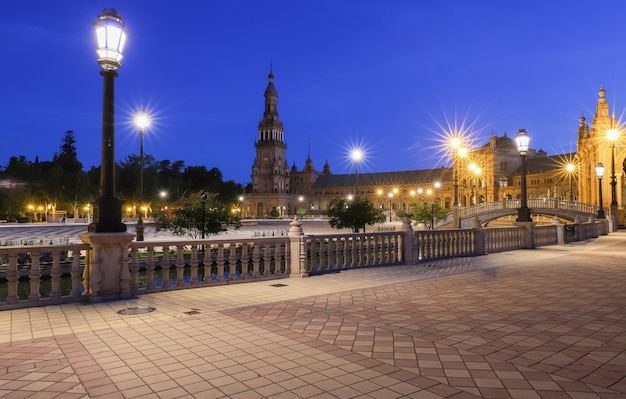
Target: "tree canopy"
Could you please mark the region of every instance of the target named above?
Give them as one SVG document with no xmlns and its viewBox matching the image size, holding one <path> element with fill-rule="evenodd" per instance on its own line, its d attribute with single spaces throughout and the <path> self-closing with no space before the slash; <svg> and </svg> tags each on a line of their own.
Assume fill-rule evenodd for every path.
<svg viewBox="0 0 626 399">
<path fill-rule="evenodd" d="M 374 206 L 370 200 L 357 196 L 351 200 L 339 199 L 332 200 L 329 205 L 329 209 L 328 213 L 330 226 L 337 229 L 351 228 L 353 232 L 359 233 L 361 227 L 365 232 L 365 226 L 385 222 L 385 217 L 382 211 Z"/>
<path fill-rule="evenodd" d="M 219 201 L 216 194 L 210 194 L 202 192 L 193 194 L 181 198 L 171 205 L 167 211 L 159 212 L 155 222 L 156 231 L 167 230 L 178 236 L 185 236 L 193 239 L 202 238 L 212 235 L 216 235 L 227 230 L 227 226 L 233 226 L 238 229 L 240 225 L 239 212 L 233 212 L 224 204 Z"/>
<path fill-rule="evenodd" d="M 37 156 L 33 162 L 22 155 L 12 156 L 4 167 L 0 167 L 0 179 L 2 186 L 0 193 L 0 219 L 14 220 L 20 217 L 27 216 L 37 221 L 44 221 L 48 210 L 66 210 L 68 217 L 86 217 L 86 205 L 92 202 L 99 197 L 100 180 L 100 167 L 93 167 L 84 172 L 82 163 L 78 159 L 74 131 L 68 130 L 62 137 L 59 149 L 50 161 L 40 161 Z M 237 203 L 237 198 L 243 191 L 242 185 L 231 180 L 224 181 L 221 171 L 215 167 L 209 169 L 205 166 L 185 165 L 185 161 L 156 160 L 151 154 L 145 154 L 143 174 L 144 178 L 144 204 L 153 212 L 190 194 L 205 190 L 216 195 L 218 201 L 228 207 Z M 141 170 L 140 155 L 130 154 L 116 165 L 115 175 L 116 185 L 116 196 L 126 201 L 124 216 L 137 216 L 128 213 L 127 209 L 139 210 L 140 188 L 139 181 Z"/>
</svg>

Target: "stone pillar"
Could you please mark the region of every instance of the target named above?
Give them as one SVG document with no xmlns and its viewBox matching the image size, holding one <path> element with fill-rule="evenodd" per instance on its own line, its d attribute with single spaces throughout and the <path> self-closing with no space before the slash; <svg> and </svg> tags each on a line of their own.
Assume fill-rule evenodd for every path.
<svg viewBox="0 0 626 399">
<path fill-rule="evenodd" d="M 460 210 L 458 204 L 454 204 L 453 209 L 453 223 L 455 228 L 460 228 L 461 226 L 460 214 Z"/>
<path fill-rule="evenodd" d="M 528 249 L 535 249 L 534 236 L 534 227 L 537 223 L 532 221 L 530 222 L 514 222 L 514 225 L 524 227 L 525 231 L 525 248 Z"/>
<path fill-rule="evenodd" d="M 306 253 L 304 239 L 304 233 L 301 222 L 296 216 L 290 224 L 288 235 L 290 243 L 290 267 L 289 274 L 291 278 L 299 278 L 308 277 L 309 275 L 306 269 Z"/>
<path fill-rule="evenodd" d="M 558 216 L 555 215 L 551 223 L 552 225 L 556 225 L 557 244 L 563 244 L 565 243 L 564 238 L 563 226 L 558 217 Z"/>
<path fill-rule="evenodd" d="M 404 245 L 403 251 L 404 253 L 404 260 L 403 258 L 405 264 L 414 264 L 415 260 L 413 251 L 414 245 L 414 232 L 412 226 L 411 221 L 408 217 L 404 217 L 399 231 L 404 232 L 404 237 L 403 241 Z"/>
<path fill-rule="evenodd" d="M 597 238 L 599 236 L 598 229 L 598 225 L 596 224 L 596 220 L 595 215 L 591 214 L 589 218 L 587 223 L 591 224 L 593 227 L 593 238 Z"/>
<path fill-rule="evenodd" d="M 575 226 L 575 232 L 577 240 L 578 241 L 583 241 L 583 234 L 582 227 L 582 223 L 579 216 L 576 216 L 574 221 L 573 223 Z"/>
<path fill-rule="evenodd" d="M 131 297 L 129 263 L 128 254 L 129 246 L 133 239 L 134 235 L 126 232 L 114 233 L 96 233 L 90 232 L 78 235 L 80 239 L 91 246 L 83 274 L 83 278 L 85 289 L 85 295 L 90 295 L 90 302 L 96 302 L 112 299 L 122 299 Z"/>
<path fill-rule="evenodd" d="M 476 216 L 472 222 L 472 229 L 474 236 L 474 253 L 476 256 L 485 255 L 486 251 L 485 250 L 485 242 L 484 231 L 478 218 Z"/>
</svg>

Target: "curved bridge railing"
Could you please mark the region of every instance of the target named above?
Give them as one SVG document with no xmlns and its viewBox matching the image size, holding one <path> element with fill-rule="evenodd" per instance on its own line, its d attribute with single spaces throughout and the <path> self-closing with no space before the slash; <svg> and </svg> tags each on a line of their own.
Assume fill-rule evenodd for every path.
<svg viewBox="0 0 626 399">
<path fill-rule="evenodd" d="M 573 221 L 578 217 L 585 220 L 598 213 L 598 206 L 584 203 L 554 199 L 540 199 L 527 199 L 527 206 L 532 210 L 532 214 L 537 215 L 539 214 L 557 216 L 568 220 Z M 459 215 L 461 223 L 461 227 L 465 228 L 470 227 L 474 218 L 477 218 L 482 223 L 499 218 L 504 216 L 517 214 L 517 210 L 521 205 L 521 200 L 504 200 L 484 203 L 464 208 L 459 210 Z"/>
</svg>

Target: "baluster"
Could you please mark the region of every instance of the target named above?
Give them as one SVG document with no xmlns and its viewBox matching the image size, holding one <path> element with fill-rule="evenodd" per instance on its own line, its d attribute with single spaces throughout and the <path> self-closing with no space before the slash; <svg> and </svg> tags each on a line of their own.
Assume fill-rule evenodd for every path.
<svg viewBox="0 0 626 399">
<path fill-rule="evenodd" d="M 14 252 L 8 254 L 8 259 L 9 263 L 7 275 L 7 303 L 17 303 L 19 299 L 18 296 L 18 283 L 19 279 L 18 262 L 18 252 L 12 253 Z"/>
<path fill-rule="evenodd" d="M 41 299 L 41 296 L 39 291 L 40 287 L 41 272 L 40 267 L 40 252 L 32 252 L 31 255 L 31 266 L 29 275 L 30 285 L 30 289 L 29 300 L 33 301 L 37 301 Z"/>
<path fill-rule="evenodd" d="M 51 294 L 50 298 L 53 299 L 59 298 L 62 296 L 61 291 L 61 281 L 62 273 L 60 261 L 61 254 L 61 250 L 56 250 L 52 252 L 52 267 L 50 272 L 51 282 Z"/>
<path fill-rule="evenodd" d="M 241 269 L 242 279 L 246 279 L 250 277 L 249 274 L 249 253 L 248 249 L 249 249 L 248 243 L 242 243 L 241 246 Z"/>
<path fill-rule="evenodd" d="M 360 238 L 357 236 L 352 236 L 350 239 L 348 244 L 350 248 L 350 267 L 352 268 L 357 267 L 359 266 L 358 259 L 358 251 L 357 247 L 359 242 L 360 242 Z"/>
<path fill-rule="evenodd" d="M 222 283 L 225 279 L 224 274 L 224 246 L 221 244 L 216 244 L 218 245 L 217 258 L 217 273 L 216 271 L 217 277 L 217 281 Z"/>
<path fill-rule="evenodd" d="M 198 245 L 194 243 L 191 247 L 190 272 L 190 286 L 197 286 L 199 281 L 198 276 L 198 267 L 199 263 L 198 256 Z"/>
<path fill-rule="evenodd" d="M 131 250 L 131 260 L 129 268 L 130 270 L 130 287 L 131 293 L 136 294 L 138 291 L 138 286 L 139 264 L 139 257 L 138 255 L 139 251 L 138 247 L 133 247 Z"/>
<path fill-rule="evenodd" d="M 233 264 L 235 259 L 232 249 L 233 247 L 231 243 L 223 243 L 224 251 L 224 259 L 225 275 L 228 274 L 228 281 L 232 281 L 236 279 L 236 268 Z M 228 255 L 225 254 L 228 252 Z M 228 268 L 228 271 L 225 270 Z"/>
<path fill-rule="evenodd" d="M 206 246 L 206 245 L 202 243 L 201 248 L 203 255 L 202 254 L 203 272 L 203 280 L 202 278 L 203 283 L 208 283 L 212 282 L 212 268 L 213 262 L 211 248 Z"/>
<path fill-rule="evenodd" d="M 341 258 L 342 268 L 348 268 L 348 249 L 349 251 L 348 244 L 348 239 L 349 238 L 345 237 L 341 239 Z"/>
<path fill-rule="evenodd" d="M 272 275 L 272 271 L 274 264 L 274 244 L 272 243 L 265 243 L 264 248 L 263 254 L 264 262 L 264 273 L 262 273 L 266 276 L 270 276 Z"/>
<path fill-rule="evenodd" d="M 184 255 L 185 245 L 178 244 L 177 247 L 177 256 L 175 265 L 176 267 L 176 277 L 175 286 L 184 286 L 184 272 L 185 264 Z"/>
<path fill-rule="evenodd" d="M 326 269 L 325 262 L 325 255 L 324 257 L 325 249 L 325 239 L 324 237 L 320 237 L 317 241 L 319 245 L 318 250 L 318 260 L 319 258 L 318 264 L 319 270 L 324 270 Z"/>
<path fill-rule="evenodd" d="M 255 243 L 253 247 L 253 273 L 252 277 L 257 279 L 260 275 L 260 245 Z"/>
<path fill-rule="evenodd" d="M 155 246 L 148 246 L 147 249 L 146 272 L 146 289 L 153 289 L 155 285 Z"/>
<path fill-rule="evenodd" d="M 275 251 L 274 262 L 275 266 L 274 271 L 274 275 L 284 275 L 283 269 L 284 259 L 286 259 L 286 250 L 289 246 L 289 242 L 282 241 L 275 244 Z M 283 254 L 283 246 L 285 249 L 285 254 Z"/>
<path fill-rule="evenodd" d="M 161 290 L 168 290 L 170 284 L 169 273 L 171 264 L 170 263 L 170 245 L 163 245 L 163 258 L 161 267 L 162 269 L 161 273 L 162 275 L 162 281 Z"/>
<path fill-rule="evenodd" d="M 81 251 L 74 249 L 72 252 L 72 265 L 70 270 L 71 282 L 71 297 L 77 297 L 81 295 L 81 261 Z M 85 264 L 87 264 L 88 259 L 85 259 Z"/>
<path fill-rule="evenodd" d="M 371 235 L 368 235 L 366 239 L 367 263 L 368 267 L 369 266 L 375 265 L 376 260 L 375 257 L 375 247 L 376 243 L 375 241 L 375 237 Z"/>
</svg>

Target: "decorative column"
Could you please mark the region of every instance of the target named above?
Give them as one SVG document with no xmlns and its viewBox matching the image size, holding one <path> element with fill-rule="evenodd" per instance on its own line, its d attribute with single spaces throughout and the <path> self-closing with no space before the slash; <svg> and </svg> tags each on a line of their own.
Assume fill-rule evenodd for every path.
<svg viewBox="0 0 626 399">
<path fill-rule="evenodd" d="M 303 240 L 305 237 L 301 222 L 296 216 L 290 224 L 288 235 L 290 243 L 290 255 L 289 274 L 291 278 L 299 278 L 308 277 L 309 275 L 306 269 L 306 253 L 305 244 Z"/>
</svg>

